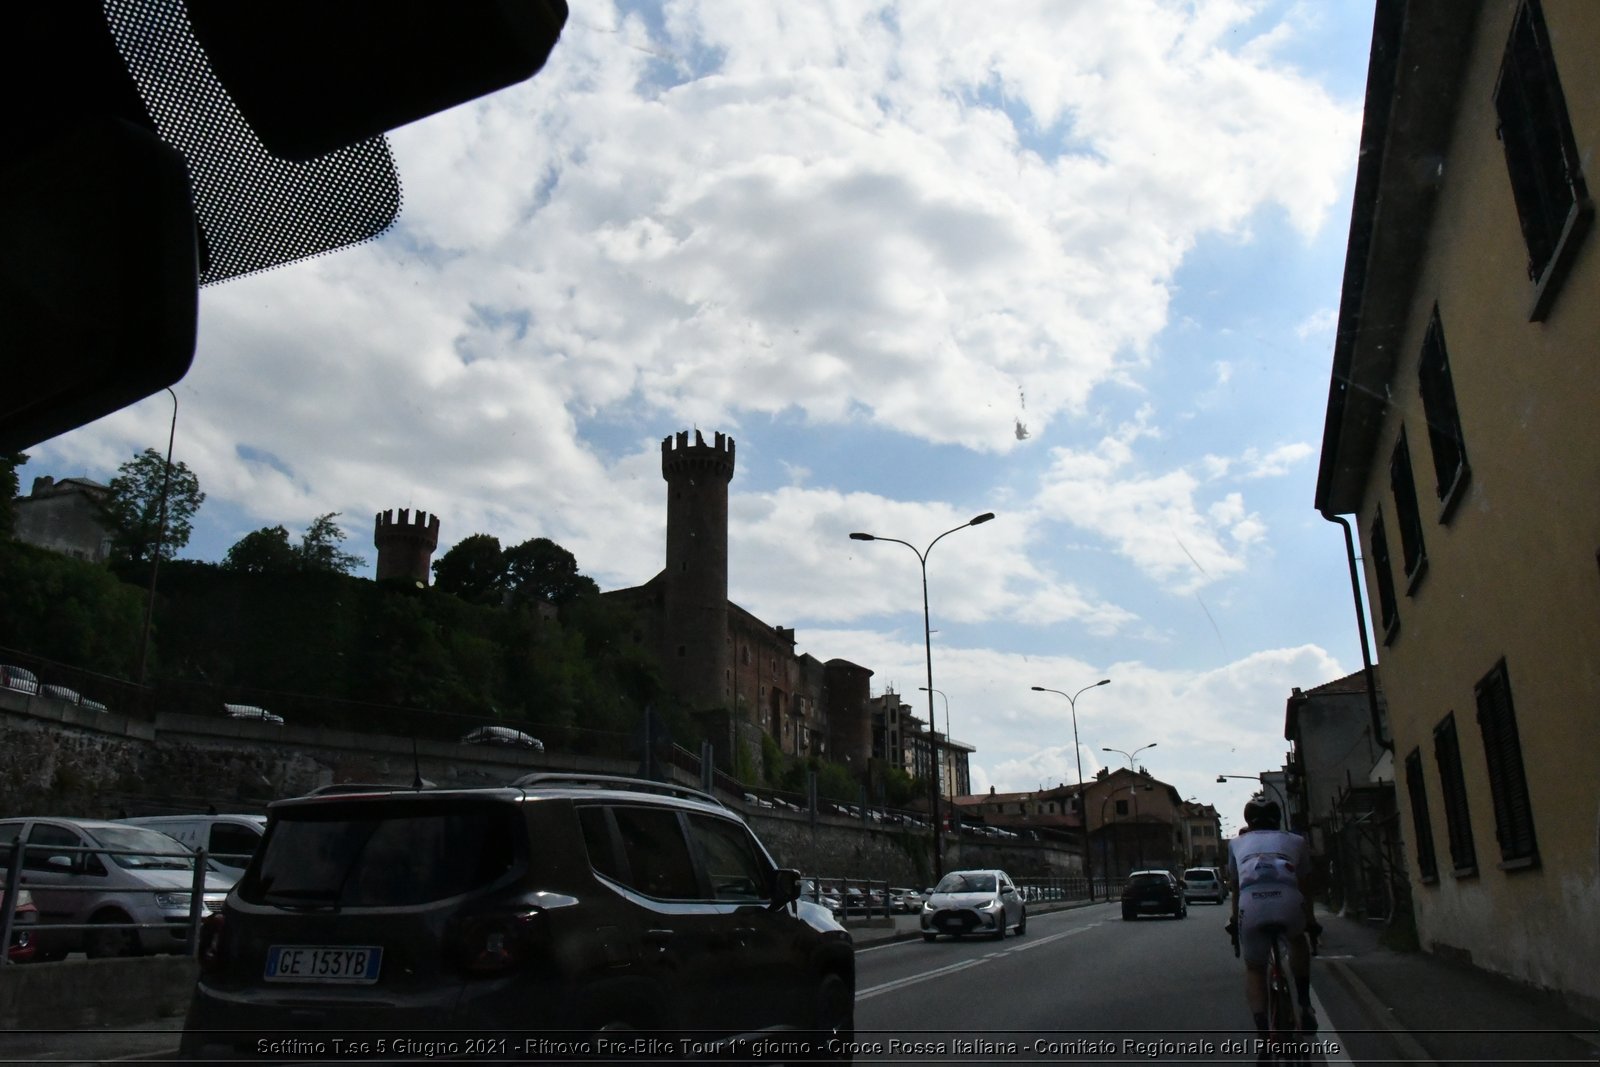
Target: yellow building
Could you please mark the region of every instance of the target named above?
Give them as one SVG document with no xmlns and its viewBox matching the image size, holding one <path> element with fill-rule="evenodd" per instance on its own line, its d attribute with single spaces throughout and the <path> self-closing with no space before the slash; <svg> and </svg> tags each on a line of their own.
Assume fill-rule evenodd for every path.
<svg viewBox="0 0 1600 1067">
<path fill-rule="evenodd" d="M 1325 517 L 1354 519 L 1388 702 L 1398 793 L 1419 934 L 1424 947 L 1566 994 L 1589 1012 L 1600 1006 L 1600 772 L 1600 566 L 1600 264 L 1586 183 L 1600 166 L 1600 5 L 1586 0 L 1379 0 L 1316 504 Z"/>
</svg>

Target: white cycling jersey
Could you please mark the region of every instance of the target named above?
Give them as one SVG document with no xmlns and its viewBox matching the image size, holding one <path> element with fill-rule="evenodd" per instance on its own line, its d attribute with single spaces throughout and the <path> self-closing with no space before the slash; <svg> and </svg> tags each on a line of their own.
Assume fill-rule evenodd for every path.
<svg viewBox="0 0 1600 1067">
<path fill-rule="evenodd" d="M 1264 829 L 1243 831 L 1229 843 L 1228 872 L 1242 891 L 1264 884 L 1285 884 L 1298 888 L 1299 877 L 1310 872 L 1309 846 L 1302 836 L 1287 831 Z"/>
</svg>

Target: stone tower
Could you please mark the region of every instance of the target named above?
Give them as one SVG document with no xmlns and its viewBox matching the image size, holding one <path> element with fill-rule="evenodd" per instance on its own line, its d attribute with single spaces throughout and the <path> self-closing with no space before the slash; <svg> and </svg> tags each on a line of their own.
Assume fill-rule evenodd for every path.
<svg viewBox="0 0 1600 1067">
<path fill-rule="evenodd" d="M 378 551 L 376 570 L 376 580 L 400 579 L 426 586 L 429 582 L 431 554 L 437 549 L 441 519 L 418 510 L 413 521 L 409 509 L 399 509 L 397 519 L 393 510 L 377 513 L 375 523 L 374 544 Z"/>
<path fill-rule="evenodd" d="M 663 616 L 663 657 L 670 684 L 694 709 L 728 706 L 732 663 L 728 640 L 728 486 L 735 469 L 735 441 L 717 432 L 709 445 L 697 429 L 692 445 L 687 431 L 662 441 L 662 473 L 669 486 Z"/>
</svg>

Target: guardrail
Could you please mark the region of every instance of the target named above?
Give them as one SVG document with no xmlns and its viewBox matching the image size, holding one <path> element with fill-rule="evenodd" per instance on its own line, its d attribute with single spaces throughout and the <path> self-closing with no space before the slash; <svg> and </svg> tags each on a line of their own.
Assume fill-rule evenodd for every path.
<svg viewBox="0 0 1600 1067">
<path fill-rule="evenodd" d="M 188 914 L 185 930 L 185 954 L 193 957 L 198 953 L 200 925 L 206 909 L 206 876 L 211 869 L 205 849 L 191 851 L 175 840 L 173 851 L 132 850 L 103 847 L 30 844 L 18 837 L 8 847 L 4 899 L 0 903 L 0 966 L 12 966 L 10 948 L 21 891 L 56 893 L 103 893 L 187 896 Z M 187 890 L 160 886 L 23 884 L 22 877 L 29 848 L 52 858 L 79 856 L 139 856 L 177 859 L 192 867 L 193 875 Z M 118 929 L 138 931 L 149 929 L 172 930 L 169 922 L 124 922 L 64 923 L 40 921 L 30 925 L 34 937 L 47 933 Z M 73 862 L 64 868 L 53 864 L 47 869 L 69 874 L 88 863 Z"/>
</svg>

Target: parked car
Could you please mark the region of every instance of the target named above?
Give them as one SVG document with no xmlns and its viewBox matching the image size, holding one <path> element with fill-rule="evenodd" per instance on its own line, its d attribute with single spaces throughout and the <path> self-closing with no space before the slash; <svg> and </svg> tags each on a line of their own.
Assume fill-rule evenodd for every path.
<svg viewBox="0 0 1600 1067">
<path fill-rule="evenodd" d="M 1215 867 L 1197 867 L 1186 870 L 1182 878 L 1183 893 L 1185 901 L 1206 900 L 1221 904 L 1227 900 L 1228 888 Z"/>
<path fill-rule="evenodd" d="M 37 948 L 34 929 L 37 922 L 38 910 L 28 890 L 20 889 L 17 894 L 15 910 L 12 920 L 12 932 L 7 954 L 11 963 L 24 963 L 35 959 Z M 7 903 L 4 887 L 0 885 L 0 915 L 4 914 Z"/>
<path fill-rule="evenodd" d="M 500 745 L 523 748 L 540 752 L 544 752 L 544 745 L 541 740 L 514 728 L 496 725 L 485 725 L 473 729 L 463 736 L 460 743 L 472 745 Z"/>
<path fill-rule="evenodd" d="M 80 949 L 93 958 L 184 951 L 188 936 L 196 857 L 193 851 L 158 831 L 118 822 L 46 817 L 0 819 L 0 875 L 9 871 L 10 845 L 19 838 L 26 843 L 19 885 L 28 890 L 39 912 L 36 933 L 38 958 L 56 958 Z M 203 910 L 216 911 L 235 879 L 210 870 L 203 875 Z M 89 930 L 51 930 L 52 925 L 91 925 Z"/>
<path fill-rule="evenodd" d="M 1122 892 L 1122 918 L 1126 921 L 1145 914 L 1168 914 L 1179 919 L 1186 917 L 1187 907 L 1182 888 L 1177 878 L 1167 870 L 1136 870 L 1129 875 Z"/>
<path fill-rule="evenodd" d="M 251 814 L 207 814 L 203 815 L 167 815 L 134 817 L 118 821 L 156 830 L 173 838 L 193 850 L 203 849 L 219 871 L 236 879 L 242 874 L 265 832 L 266 816 Z"/>
<path fill-rule="evenodd" d="M 40 684 L 38 678 L 32 671 L 16 666 L 0 664 L 0 686 L 31 695 L 38 695 Z"/>
<path fill-rule="evenodd" d="M 224 714 L 232 718 L 257 720 L 276 725 L 284 725 L 285 721 L 283 717 L 258 706 L 232 703 L 223 703 Z"/>
<path fill-rule="evenodd" d="M 82 700 L 81 694 L 68 687 L 52 684 L 42 684 L 38 689 L 39 695 L 61 700 L 74 705 L 80 704 Z"/>
<path fill-rule="evenodd" d="M 905 914 L 915 912 L 922 907 L 923 896 L 915 889 L 904 887 L 890 887 L 889 892 L 890 907 L 892 912 Z"/>
<path fill-rule="evenodd" d="M 925 941 L 935 941 L 940 934 L 956 936 L 982 932 L 998 940 L 1004 938 L 1008 929 L 1014 927 L 1018 936 L 1024 935 L 1026 927 L 1026 905 L 1019 890 L 1003 870 L 959 870 L 945 874 L 923 905 L 920 917 L 920 927 Z"/>
<path fill-rule="evenodd" d="M 778 867 L 742 818 L 707 793 L 647 780 L 533 773 L 509 787 L 316 795 L 272 803 L 262 846 L 219 914 L 207 919 L 197 983 L 181 1044 L 186 1058 L 214 1059 L 257 1050 L 269 1035 L 380 1030 L 390 1036 L 448 1030 L 573 1038 L 606 1030 L 710 1045 L 777 1028 L 817 1031 L 848 1041 L 854 1032 L 855 967 L 850 936 L 823 907 L 801 898 L 801 875 Z"/>
</svg>

